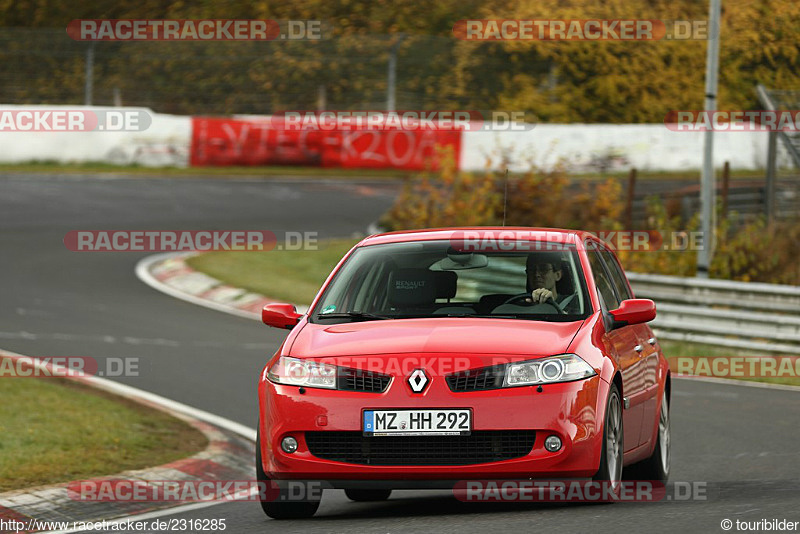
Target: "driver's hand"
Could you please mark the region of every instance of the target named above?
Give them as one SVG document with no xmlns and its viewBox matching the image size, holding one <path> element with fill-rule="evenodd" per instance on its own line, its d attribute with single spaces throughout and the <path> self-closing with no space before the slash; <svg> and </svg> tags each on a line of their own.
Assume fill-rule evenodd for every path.
<svg viewBox="0 0 800 534">
<path fill-rule="evenodd" d="M 538 288 L 533 290 L 531 296 L 533 303 L 545 303 L 548 299 L 552 299 L 553 295 L 551 291 L 545 288 Z"/>
</svg>

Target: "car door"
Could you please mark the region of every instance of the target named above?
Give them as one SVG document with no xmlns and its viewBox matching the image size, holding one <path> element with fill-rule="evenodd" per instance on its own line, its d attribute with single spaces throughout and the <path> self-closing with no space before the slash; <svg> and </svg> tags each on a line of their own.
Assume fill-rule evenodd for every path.
<svg viewBox="0 0 800 534">
<path fill-rule="evenodd" d="M 643 407 L 641 402 L 631 402 L 632 399 L 640 399 L 644 388 L 640 377 L 641 373 L 641 363 L 639 354 L 636 350 L 638 342 L 635 330 L 631 325 L 611 330 L 605 334 L 607 344 L 616 359 L 622 376 L 623 388 L 623 432 L 624 450 L 628 451 L 637 447 L 639 443 L 643 413 Z M 596 247 L 592 247 L 587 250 L 594 281 L 603 306 L 609 311 L 619 307 L 620 299 L 617 294 L 607 269 Z"/>
<path fill-rule="evenodd" d="M 635 401 L 642 406 L 642 429 L 638 444 L 644 444 L 650 437 L 654 424 L 644 424 L 644 422 L 654 422 L 657 409 L 657 380 L 658 356 L 655 337 L 651 329 L 646 323 L 628 326 L 635 334 L 638 362 L 635 366 L 637 371 L 635 380 L 642 383 L 641 398 L 631 399 L 631 405 Z M 621 300 L 634 298 L 627 279 L 616 257 L 608 250 L 602 247 L 600 254 L 609 272 L 611 280 Z"/>
</svg>

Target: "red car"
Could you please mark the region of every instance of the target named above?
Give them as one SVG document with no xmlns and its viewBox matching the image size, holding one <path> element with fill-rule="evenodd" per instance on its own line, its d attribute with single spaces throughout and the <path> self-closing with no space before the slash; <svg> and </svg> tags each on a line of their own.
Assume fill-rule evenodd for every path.
<svg viewBox="0 0 800 534">
<path fill-rule="evenodd" d="M 310 517 L 317 511 L 321 492 L 290 496 L 293 484 L 324 483 L 324 488 L 342 488 L 355 501 L 386 500 L 393 489 L 448 488 L 463 480 L 577 479 L 602 480 L 616 486 L 623 476 L 665 481 L 669 471 L 669 367 L 647 322 L 656 317 L 653 301 L 635 298 L 615 254 L 592 234 L 566 230 L 519 228 L 469 228 L 388 233 L 369 237 L 357 244 L 334 269 L 305 315 L 298 314 L 292 304 L 268 304 L 261 315 L 265 324 L 292 330 L 262 372 L 258 390 L 260 409 L 256 466 L 258 478 L 281 488 L 279 497 L 261 502 L 266 514 L 274 518 Z"/>
</svg>

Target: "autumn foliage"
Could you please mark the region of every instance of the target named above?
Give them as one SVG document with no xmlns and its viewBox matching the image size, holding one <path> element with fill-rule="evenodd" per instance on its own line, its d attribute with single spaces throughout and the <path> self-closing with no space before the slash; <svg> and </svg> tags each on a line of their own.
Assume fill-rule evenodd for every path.
<svg viewBox="0 0 800 534">
<path fill-rule="evenodd" d="M 265 2 L 234 0 L 224 2 L 132 1 L 74 3 L 63 0 L 0 0 L 0 58 L 16 80 L 6 88 L 4 103 L 79 103 L 83 97 L 86 44 L 72 42 L 63 31 L 70 20 L 83 18 L 184 19 L 198 18 L 309 19 L 323 20 L 333 28 L 333 38 L 318 41 L 259 43 L 97 43 L 95 54 L 95 97 L 98 104 L 109 104 L 116 88 L 126 105 L 145 105 L 163 113 L 271 113 L 293 109 L 317 109 L 321 91 L 325 93 L 328 109 L 382 109 L 386 102 L 388 51 L 397 51 L 397 109 L 458 109 L 522 111 L 540 123 L 661 123 L 669 110 L 701 109 L 703 104 L 706 40 L 612 41 L 532 41 L 480 42 L 457 39 L 452 32 L 455 22 L 466 19 L 610 19 L 707 20 L 709 3 L 692 0 L 519 0 L 463 0 L 456 2 L 420 2 L 416 0 L 376 0 Z M 795 0 L 724 0 L 720 30 L 719 109 L 759 109 L 754 87 L 759 83 L 774 89 L 800 89 L 800 48 L 796 39 L 800 21 L 800 3 Z M 52 38 L 43 34 L 52 28 Z"/>
<path fill-rule="evenodd" d="M 452 158 L 446 158 L 441 171 L 426 173 L 419 177 L 407 180 L 393 207 L 386 213 L 381 222 L 385 228 L 393 230 L 442 227 L 502 225 L 505 205 L 505 225 L 577 229 L 599 233 L 625 230 L 624 191 L 618 179 L 575 182 L 559 169 L 548 171 L 535 170 L 506 178 L 504 174 L 491 171 L 472 173 L 456 171 Z M 796 262 L 797 246 L 800 241 L 800 221 L 782 221 L 769 228 L 761 217 L 735 227 L 720 211 L 710 272 L 712 278 L 800 285 L 800 262 Z M 683 249 L 616 250 L 625 270 L 671 275 L 695 276 L 697 252 L 688 246 Z M 678 215 L 670 215 L 661 199 L 653 197 L 648 200 L 646 227 L 629 230 L 652 230 L 664 237 L 690 235 L 700 229 L 697 215 L 686 222 Z"/>
</svg>

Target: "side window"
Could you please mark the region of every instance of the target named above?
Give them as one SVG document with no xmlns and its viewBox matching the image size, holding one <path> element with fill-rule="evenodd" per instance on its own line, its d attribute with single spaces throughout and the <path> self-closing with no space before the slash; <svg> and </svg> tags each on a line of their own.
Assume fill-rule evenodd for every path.
<svg viewBox="0 0 800 534">
<path fill-rule="evenodd" d="M 605 262 L 606 265 L 611 276 L 611 280 L 618 294 L 622 300 L 625 300 L 633 298 L 628 286 L 626 278 L 618 262 L 612 253 L 606 249 L 600 249 L 600 254 Z"/>
<path fill-rule="evenodd" d="M 619 301 L 615 293 L 611 282 L 603 266 L 603 263 L 597 250 L 589 250 L 588 254 L 595 284 L 608 310 L 612 310 L 619 307 Z"/>
</svg>

